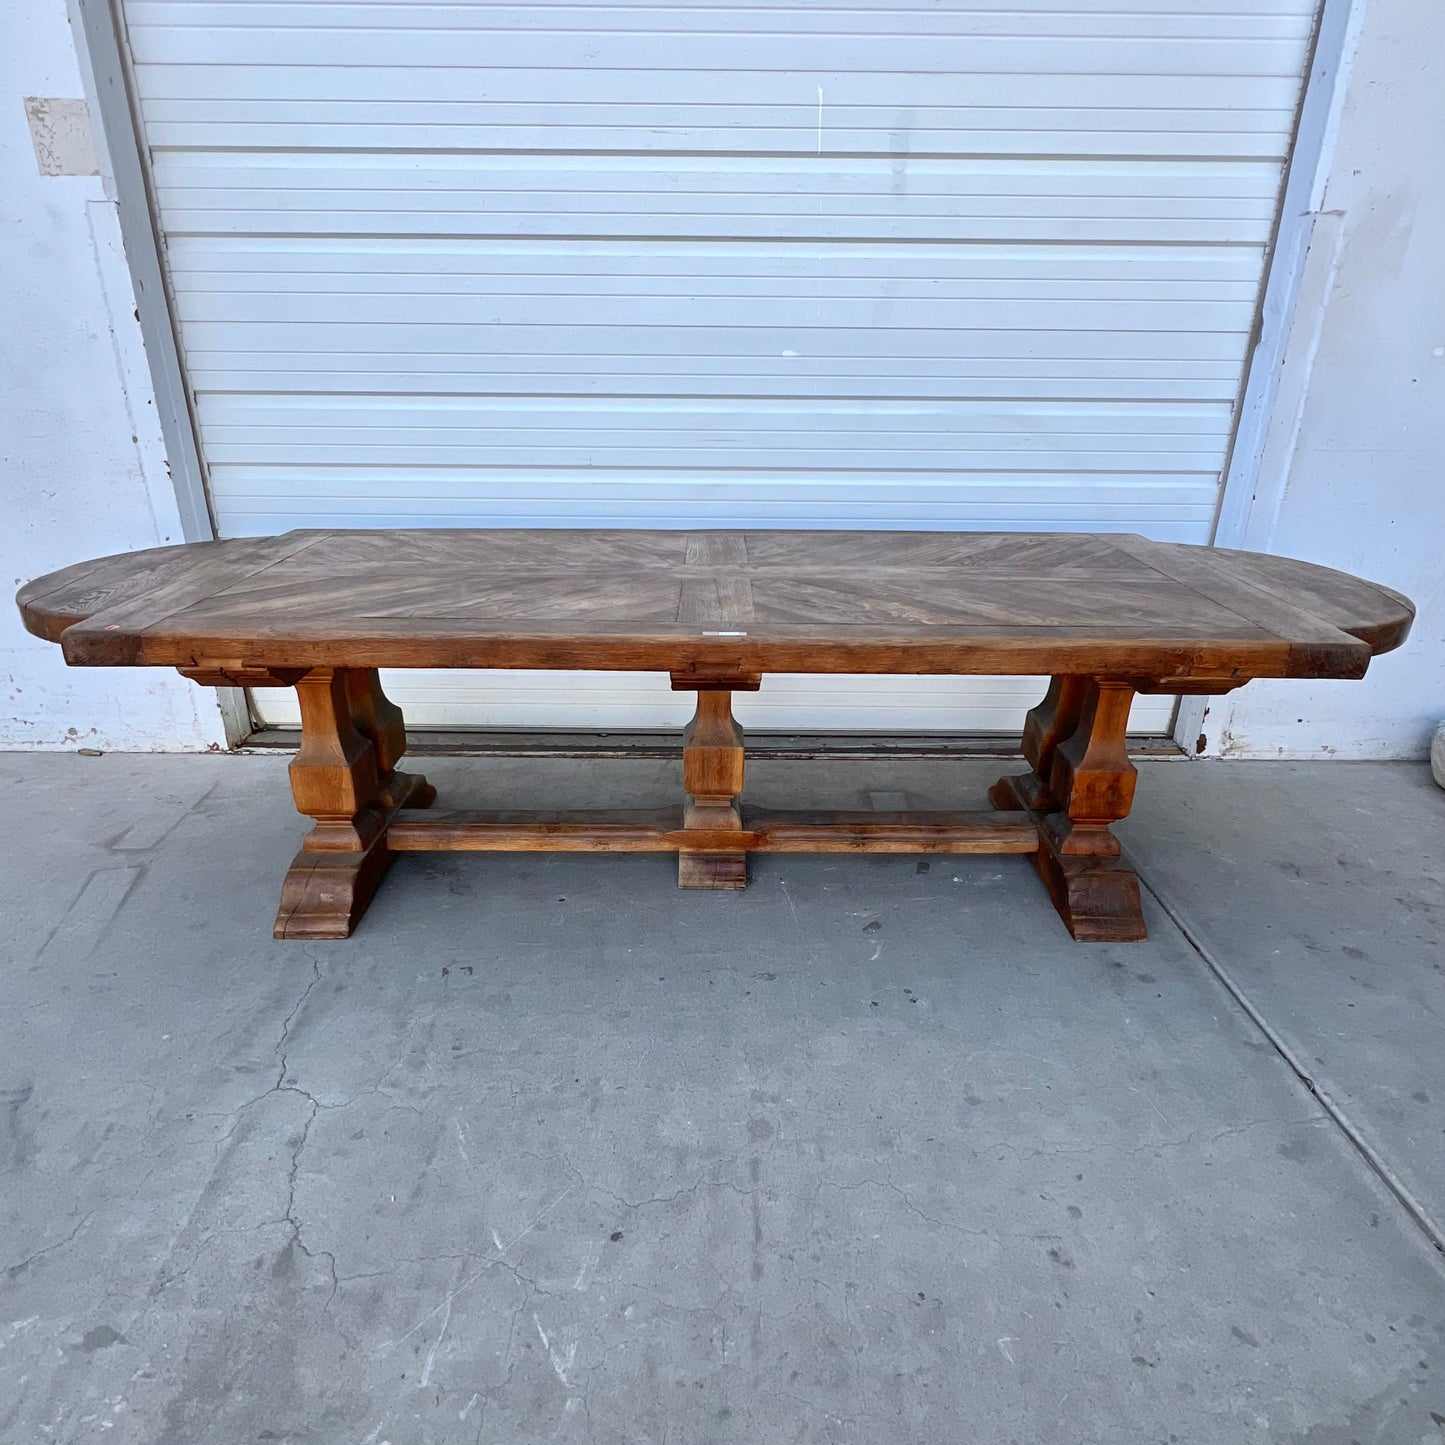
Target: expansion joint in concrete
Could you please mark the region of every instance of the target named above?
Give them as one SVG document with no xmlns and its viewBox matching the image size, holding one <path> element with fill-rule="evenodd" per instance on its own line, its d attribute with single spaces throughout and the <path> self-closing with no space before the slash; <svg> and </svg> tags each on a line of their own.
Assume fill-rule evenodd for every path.
<svg viewBox="0 0 1445 1445">
<path fill-rule="evenodd" d="M 1125 855 L 1145 887 L 1218 983 L 1243 1012 L 1361 1158 L 1432 1245 L 1437 1254 L 1445 1258 L 1445 1227 L 1433 1216 L 1422 1200 L 1410 1189 L 1350 1117 L 1343 1106 L 1313 1078 L 1301 1057 L 1272 1025 L 1182 911 L 1167 896 L 1152 880 L 1147 869 L 1125 849 Z"/>
</svg>

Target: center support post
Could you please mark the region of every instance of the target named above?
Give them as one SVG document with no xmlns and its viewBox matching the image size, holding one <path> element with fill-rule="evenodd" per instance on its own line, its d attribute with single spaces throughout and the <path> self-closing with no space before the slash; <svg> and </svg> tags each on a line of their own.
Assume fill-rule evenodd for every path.
<svg viewBox="0 0 1445 1445">
<path fill-rule="evenodd" d="M 696 713 L 683 734 L 684 787 L 687 795 L 678 852 L 678 886 L 687 889 L 742 889 L 747 886 L 748 870 L 744 824 L 738 804 L 744 781 L 744 737 L 731 712 L 733 690 L 757 691 L 762 680 L 757 675 L 702 679 L 691 674 L 673 673 L 670 680 L 674 691 L 697 691 Z"/>
</svg>

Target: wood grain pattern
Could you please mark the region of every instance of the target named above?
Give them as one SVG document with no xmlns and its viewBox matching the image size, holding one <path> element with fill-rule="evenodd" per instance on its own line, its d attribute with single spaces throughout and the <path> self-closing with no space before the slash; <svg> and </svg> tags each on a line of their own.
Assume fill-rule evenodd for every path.
<svg viewBox="0 0 1445 1445">
<path fill-rule="evenodd" d="M 528 812 L 440 812 L 422 819 L 399 818 L 390 825 L 387 838 L 392 851 L 451 851 L 498 852 L 533 851 L 670 852 L 708 842 L 725 848 L 741 846 L 748 852 L 861 852 L 965 854 L 1034 854 L 1038 848 L 1037 830 L 1030 821 L 1002 821 L 990 812 L 921 812 L 899 813 L 767 810 L 744 807 L 741 828 L 710 834 L 684 823 L 682 809 L 579 812 L 557 817 Z"/>
<path fill-rule="evenodd" d="M 1359 677 L 1373 654 L 1400 644 L 1414 615 L 1407 600 L 1383 587 L 1288 559 L 1161 543 L 1113 534 L 456 530 L 307 532 L 138 553 L 82 565 L 28 584 L 18 598 L 27 628 L 61 644 L 72 664 L 204 666 L 218 660 L 237 667 L 494 667 L 664 670 L 740 677 L 768 672 L 979 673 L 1110 675 L 1220 690 L 1252 677 Z"/>
<path fill-rule="evenodd" d="M 682 888 L 744 888 L 750 851 L 1029 853 L 1067 928 L 1080 941 L 1132 941 L 1145 935 L 1139 887 L 1111 827 L 1130 810 L 1137 776 L 1124 747 L 1130 704 L 1135 692 L 1225 693 L 1255 677 L 1360 678 L 1372 657 L 1404 641 L 1414 608 L 1390 589 L 1289 559 L 1157 543 L 1136 536 L 982 533 L 517 531 L 308 532 L 144 552 L 81 564 L 28 584 L 17 597 L 26 626 L 80 665 L 172 665 L 199 683 L 297 687 L 303 741 L 290 769 L 296 807 L 314 823 L 284 881 L 276 936 L 336 939 L 350 934 L 399 850 L 676 851 Z M 674 689 L 696 691 L 698 708 L 681 741 L 686 800 L 679 809 L 542 818 L 530 813 L 451 813 L 417 818 L 436 790 L 397 767 L 407 745 L 402 715 L 380 689 L 377 667 L 665 669 Z M 1028 717 L 1022 745 L 1030 770 L 1000 779 L 988 794 L 996 813 L 768 813 L 743 806 L 744 738 L 731 713 L 731 693 L 758 689 L 765 671 L 828 673 L 1051 673 L 1048 693 Z"/>
</svg>

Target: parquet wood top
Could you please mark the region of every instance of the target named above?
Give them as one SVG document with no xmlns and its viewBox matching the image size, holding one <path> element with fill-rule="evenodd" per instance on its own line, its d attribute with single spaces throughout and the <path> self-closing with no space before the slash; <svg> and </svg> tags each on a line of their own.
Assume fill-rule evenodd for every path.
<svg viewBox="0 0 1445 1445">
<path fill-rule="evenodd" d="M 1117 534 L 921 533 L 782 531 L 472 530 L 318 531 L 155 549 L 83 563 L 28 584 L 17 598 L 28 629 L 63 646 L 67 660 L 78 665 L 175 665 L 650 669 L 691 672 L 1106 673 L 1165 679 L 1240 679 L 1258 676 L 1359 677 L 1372 656 L 1402 642 L 1414 613 L 1409 601 L 1384 587 L 1291 559 L 1155 542 Z"/>
</svg>

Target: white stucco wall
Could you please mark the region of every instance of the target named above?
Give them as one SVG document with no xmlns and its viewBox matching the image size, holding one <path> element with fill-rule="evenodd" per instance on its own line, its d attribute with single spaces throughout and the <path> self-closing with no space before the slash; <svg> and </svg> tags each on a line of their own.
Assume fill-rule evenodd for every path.
<svg viewBox="0 0 1445 1445">
<path fill-rule="evenodd" d="M 57 648 L 25 633 L 8 593 L 32 577 L 87 557 L 180 540 L 174 491 L 169 480 L 114 208 L 96 176 L 42 176 L 24 110 L 24 97 L 82 97 L 84 90 L 63 0 L 11 0 L 6 11 L 6 43 L 0 46 L 0 409 L 0 576 L 8 594 L 0 598 L 0 748 L 91 747 L 124 750 L 195 750 L 225 744 L 214 694 L 157 669 L 67 669 Z"/>
<path fill-rule="evenodd" d="M 1205 733 L 1224 756 L 1374 758 L 1424 755 L 1433 724 L 1445 715 L 1445 32 L 1439 0 L 1358 0 L 1357 39 L 1346 70 L 1341 108 L 1283 367 L 1289 378 L 1271 418 L 1258 502 L 1241 545 L 1330 565 L 1395 587 L 1416 601 L 1419 617 L 1404 648 L 1375 660 L 1364 683 L 1255 683 L 1215 705 Z"/>
</svg>

